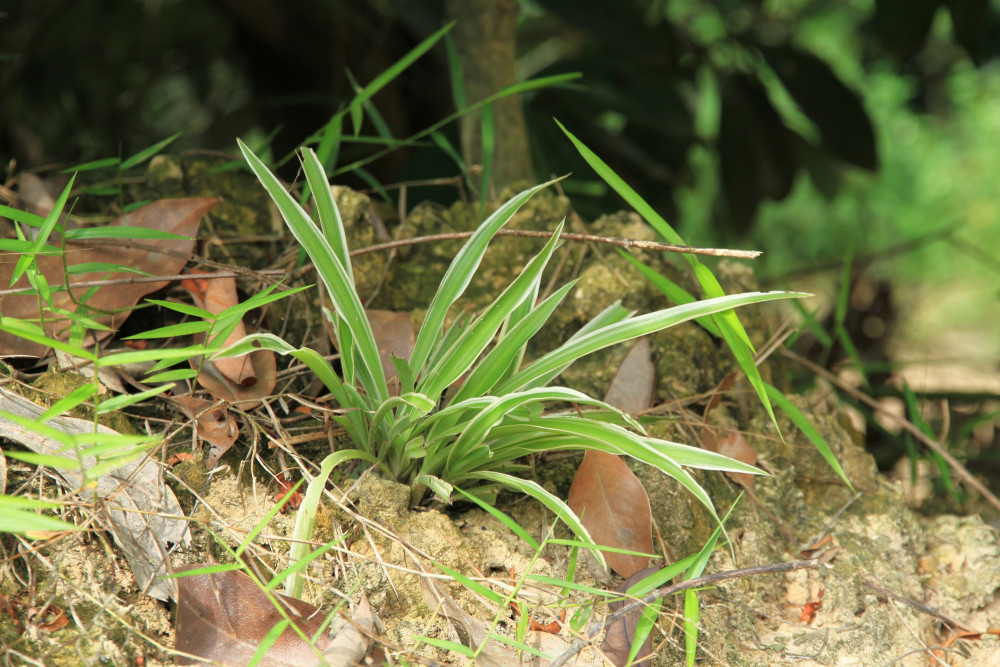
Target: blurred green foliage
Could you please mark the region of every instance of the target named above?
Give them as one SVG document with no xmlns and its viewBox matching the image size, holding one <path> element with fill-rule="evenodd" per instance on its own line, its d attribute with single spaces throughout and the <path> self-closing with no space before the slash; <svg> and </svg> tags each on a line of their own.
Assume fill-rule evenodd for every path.
<svg viewBox="0 0 1000 667">
<path fill-rule="evenodd" d="M 998 0 L 714 0 L 629 0 L 610 9 L 604 0 L 525 0 L 519 3 L 520 78 L 580 70 L 580 85 L 539 91 L 523 98 L 538 177 L 575 172 L 565 183 L 577 208 L 588 217 L 620 206 L 612 192 L 592 178 L 551 120 L 555 117 L 606 158 L 611 166 L 694 244 L 750 244 L 769 253 L 757 271 L 768 277 L 838 259 L 851 246 L 860 260 L 908 241 L 954 233 L 958 243 L 929 242 L 884 269 L 897 279 L 928 278 L 952 268 L 934 257 L 969 258 L 968 246 L 987 247 L 997 242 L 997 211 L 992 189 L 1000 164 L 991 148 L 998 132 Z M 442 24 L 446 17 L 442 0 L 311 0 L 293 3 L 169 0 L 116 0 L 99 4 L 56 0 L 14 0 L 0 19 L 0 157 L 22 169 L 56 161 L 64 164 L 133 152 L 180 130 L 174 149 L 221 149 L 231 153 L 235 137 L 273 137 L 273 156 L 279 158 L 321 127 L 353 92 L 352 79 L 364 84 Z M 440 46 L 372 99 L 394 137 L 407 137 L 454 110 L 445 53 Z M 455 162 L 430 143 L 392 154 L 372 167 L 380 182 L 454 175 Z M 339 158 L 343 164 L 372 148 L 354 145 Z M 969 267 L 996 275 L 997 267 L 983 258 Z M 452 198 L 454 191 L 430 189 L 415 196 Z M 445 131 L 452 145 L 459 145 L 456 128 Z"/>
</svg>

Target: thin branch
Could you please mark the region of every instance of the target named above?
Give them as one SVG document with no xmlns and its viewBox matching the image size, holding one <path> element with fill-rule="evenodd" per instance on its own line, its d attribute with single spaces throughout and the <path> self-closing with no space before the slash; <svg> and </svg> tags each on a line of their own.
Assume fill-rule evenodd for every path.
<svg viewBox="0 0 1000 667">
<path fill-rule="evenodd" d="M 558 667 L 564 664 L 591 642 L 607 626 L 633 612 L 641 609 L 657 600 L 687 590 L 712 585 L 721 581 L 740 577 L 787 572 L 802 569 L 818 567 L 820 563 L 819 559 L 807 560 L 749 567 L 706 575 L 677 584 L 657 589 L 627 605 L 600 621 L 590 626 L 585 633 L 584 638 L 576 641 L 565 651 L 549 664 L 549 667 Z"/>
<path fill-rule="evenodd" d="M 985 485 L 973 476 L 963 464 L 950 454 L 945 446 L 924 433 L 907 419 L 898 416 L 884 409 L 879 402 L 845 383 L 828 371 L 809 360 L 787 349 L 782 348 L 782 354 L 818 375 L 824 378 L 853 398 L 863 403 L 876 412 L 892 420 L 905 430 L 943 458 L 961 479 L 978 492 L 996 508 L 1000 510 L 1000 499 L 989 490 Z"/>
<path fill-rule="evenodd" d="M 752 259 L 762 255 L 761 251 L 701 248 L 623 238 L 605 237 L 587 234 L 565 233 L 560 236 L 568 241 L 601 243 L 626 248 L 725 257 Z M 152 245 L 125 240 L 101 239 L 90 239 L 87 243 L 117 242 L 117 244 L 184 257 L 206 264 L 219 266 L 226 270 L 197 275 L 201 279 L 242 278 L 265 279 L 275 276 L 286 276 L 291 273 L 286 270 L 254 270 L 223 265 L 203 259 L 196 255 L 160 249 Z M 351 257 L 420 244 L 468 238 L 474 233 L 470 231 L 441 234 L 404 239 L 366 247 L 349 252 Z M 73 288 L 110 286 L 190 279 L 189 273 L 161 276 L 145 276 L 106 280 L 71 282 Z M 525 230 L 500 230 L 497 235 L 549 239 L 552 234 L 548 232 Z M 0 296 L 35 293 L 33 288 L 0 289 Z M 295 270 L 300 274 L 312 269 L 312 264 Z M 66 288 L 65 284 L 52 285 L 53 291 Z"/>
<path fill-rule="evenodd" d="M 951 629 L 969 632 L 977 632 L 968 626 L 945 615 L 935 608 L 917 601 L 902 596 L 866 578 L 863 582 L 865 586 L 888 598 L 892 599 L 907 605 L 918 611 L 932 616 L 949 625 Z"/>
<path fill-rule="evenodd" d="M 761 255 L 761 251 L 693 247 L 624 238 L 605 237 L 596 235 L 572 233 L 563 233 L 560 238 L 572 241 L 608 244 L 623 248 L 634 248 L 648 250 L 734 258 L 753 259 Z M 387 243 L 375 245 L 353 251 L 349 254 L 353 257 L 364 254 L 424 243 L 470 238 L 475 233 L 474 231 L 448 233 L 403 239 Z M 527 230 L 499 230 L 496 235 L 519 237 L 548 239 L 552 236 L 551 232 Z"/>
</svg>

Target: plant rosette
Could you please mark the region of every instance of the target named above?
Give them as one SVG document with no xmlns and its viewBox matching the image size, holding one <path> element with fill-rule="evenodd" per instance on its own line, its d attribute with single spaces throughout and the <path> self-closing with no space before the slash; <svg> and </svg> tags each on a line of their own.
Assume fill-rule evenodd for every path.
<svg viewBox="0 0 1000 667">
<path fill-rule="evenodd" d="M 307 365 L 324 383 L 345 413 L 335 418 L 346 429 L 354 448 L 332 453 L 321 463 L 319 474 L 310 482 L 296 525 L 295 539 L 309 540 L 316 508 L 328 474 L 341 462 L 356 458 L 376 465 L 382 475 L 412 487 L 411 504 L 419 503 L 429 491 L 448 503 L 456 488 L 489 501 L 500 486 L 530 495 L 551 510 L 587 544 L 594 545 L 586 529 L 566 503 L 536 483 L 515 474 L 525 468 L 516 461 L 529 454 L 557 450 L 595 450 L 629 456 L 659 469 L 682 484 L 717 518 L 711 499 L 687 470 L 691 468 L 761 474 L 757 468 L 699 448 L 649 437 L 635 420 L 606 403 L 569 388 L 548 385 L 566 368 L 583 355 L 687 321 L 723 312 L 742 305 L 806 295 L 788 292 L 754 292 L 713 298 L 637 315 L 614 303 L 556 349 L 522 366 L 526 345 L 576 283 L 568 283 L 537 303 L 543 271 L 558 246 L 562 223 L 542 249 L 484 311 L 473 317 L 458 317 L 446 328 L 447 311 L 466 290 L 492 238 L 533 194 L 552 182 L 525 190 L 503 204 L 480 225 L 451 262 L 426 312 L 409 361 L 392 358 L 402 387 L 397 397 L 390 394 L 373 332 L 355 287 L 344 227 L 320 161 L 310 148 L 302 152 L 304 171 L 318 221 L 312 218 L 254 153 L 240 142 L 244 157 L 277 206 L 285 222 L 310 257 L 334 307 L 328 314 L 341 351 L 341 374 L 311 348 L 297 348 L 271 334 L 251 334 L 216 356 L 240 355 L 257 346 L 293 357 Z M 546 403 L 569 403 L 587 407 L 579 412 L 545 412 Z M 289 582 L 287 590 L 293 597 L 301 583 Z M 604 565 L 602 554 L 594 547 L 594 554 Z M 306 554 L 305 542 L 296 547 Z"/>
</svg>

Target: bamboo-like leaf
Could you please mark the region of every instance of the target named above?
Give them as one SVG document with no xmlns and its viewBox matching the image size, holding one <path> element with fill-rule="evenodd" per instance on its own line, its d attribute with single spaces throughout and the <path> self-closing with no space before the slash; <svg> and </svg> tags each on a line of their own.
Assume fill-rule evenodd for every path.
<svg viewBox="0 0 1000 667">
<path fill-rule="evenodd" d="M 57 508 L 59 504 L 16 496 L 0 495 L 0 533 L 12 533 L 25 535 L 30 538 L 36 536 L 40 538 L 42 533 L 50 531 L 75 531 L 84 529 L 48 515 L 38 514 L 35 510 L 43 510 Z"/>
<path fill-rule="evenodd" d="M 198 320 L 200 321 L 190 321 L 153 329 L 123 338 L 125 340 L 132 340 L 165 338 L 185 336 L 210 330 L 213 326 L 211 322 Z"/>
<path fill-rule="evenodd" d="M 184 240 L 190 240 L 190 237 L 150 228 L 115 225 L 116 226 L 86 227 L 67 230 L 62 236 L 67 240 L 76 242 L 93 239 L 120 238 L 159 240 L 169 240 L 173 239 Z"/>
<path fill-rule="evenodd" d="M 68 413 L 81 404 L 90 399 L 97 393 L 98 387 L 92 383 L 88 383 L 77 388 L 69 394 L 53 403 L 48 409 L 36 418 L 37 424 L 43 424 L 56 417 Z"/>
<path fill-rule="evenodd" d="M 29 267 L 35 255 L 45 247 L 49 237 L 59 220 L 75 180 L 75 173 L 66 185 L 54 204 L 52 209 L 46 217 L 34 235 L 32 248 L 29 252 L 19 257 L 13 271 L 9 287 L 13 287 Z"/>
<path fill-rule="evenodd" d="M 100 402 L 96 410 L 96 415 L 104 414 L 116 411 L 143 401 L 150 397 L 158 395 L 170 390 L 175 386 L 172 384 L 165 384 L 136 394 L 123 394 Z"/>
</svg>

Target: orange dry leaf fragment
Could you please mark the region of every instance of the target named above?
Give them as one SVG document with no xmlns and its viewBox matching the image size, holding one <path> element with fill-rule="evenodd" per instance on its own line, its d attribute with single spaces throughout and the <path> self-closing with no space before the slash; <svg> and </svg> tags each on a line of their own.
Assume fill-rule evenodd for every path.
<svg viewBox="0 0 1000 667">
<path fill-rule="evenodd" d="M 276 479 L 280 492 L 275 495 L 275 502 L 279 502 L 295 487 L 294 483 L 285 480 L 280 474 Z M 290 507 L 293 509 L 298 509 L 303 501 L 303 497 L 298 491 L 294 491 L 286 504 L 279 511 L 284 512 Z"/>
<path fill-rule="evenodd" d="M 171 467 L 182 461 L 189 460 L 193 460 L 193 455 L 189 452 L 179 452 L 181 453 L 176 453 L 170 456 L 166 464 Z"/>
<path fill-rule="evenodd" d="M 37 613 L 37 617 L 42 618 L 49 616 L 55 616 L 49 621 L 38 625 L 39 629 L 46 632 L 54 632 L 68 625 L 68 619 L 62 610 L 52 605 L 48 605 Z"/>
<path fill-rule="evenodd" d="M 824 592 L 821 588 L 819 592 L 817 601 L 804 604 L 803 607 L 800 619 L 802 623 L 810 624 L 814 621 L 816 616 L 822 605 L 822 601 Z"/>
<path fill-rule="evenodd" d="M 552 634 L 558 634 L 561 629 L 561 624 L 565 622 L 566 610 L 562 609 L 559 615 L 559 620 L 548 623 L 543 625 L 533 620 L 530 623 L 530 631 L 536 631 Z"/>
</svg>

